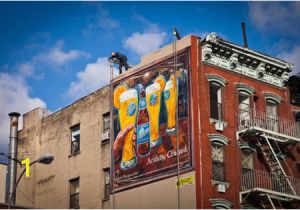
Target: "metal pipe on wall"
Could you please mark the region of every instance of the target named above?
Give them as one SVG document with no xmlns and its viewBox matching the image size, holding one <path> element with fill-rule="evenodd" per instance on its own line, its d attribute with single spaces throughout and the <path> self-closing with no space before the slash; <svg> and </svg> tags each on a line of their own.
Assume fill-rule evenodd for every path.
<svg viewBox="0 0 300 210">
<path fill-rule="evenodd" d="M 10 127 L 9 146 L 9 158 L 10 156 L 8 167 L 8 174 L 7 172 L 8 177 L 7 179 L 8 183 L 6 191 L 6 202 L 8 202 L 13 194 L 15 184 L 16 184 L 17 164 L 17 155 L 18 135 L 18 121 L 20 114 L 16 112 L 11 112 L 13 113 L 9 113 L 10 121 Z M 12 201 L 12 204 L 15 204 L 15 196 Z"/>
</svg>

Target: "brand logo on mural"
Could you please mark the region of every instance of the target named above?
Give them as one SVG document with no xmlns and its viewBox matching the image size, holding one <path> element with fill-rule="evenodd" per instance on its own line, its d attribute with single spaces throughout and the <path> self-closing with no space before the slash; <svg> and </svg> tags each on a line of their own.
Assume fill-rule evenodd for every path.
<svg viewBox="0 0 300 210">
<path fill-rule="evenodd" d="M 140 99 L 139 105 L 140 107 L 140 109 L 142 109 L 146 108 L 146 100 L 144 99 Z"/>
<path fill-rule="evenodd" d="M 164 93 L 164 97 L 166 101 L 167 100 L 170 98 L 170 90 L 166 90 Z"/>
<path fill-rule="evenodd" d="M 138 143 L 142 143 L 148 141 L 148 140 L 150 136 L 150 130 L 149 123 L 145 123 L 145 124 L 138 126 L 137 131 L 137 135 Z"/>
<path fill-rule="evenodd" d="M 129 116 L 133 116 L 135 114 L 136 110 L 136 106 L 134 102 L 132 102 L 128 105 L 127 112 L 128 117 Z"/>
<path fill-rule="evenodd" d="M 152 94 L 150 97 L 150 105 L 155 105 L 157 101 L 157 94 Z"/>
</svg>

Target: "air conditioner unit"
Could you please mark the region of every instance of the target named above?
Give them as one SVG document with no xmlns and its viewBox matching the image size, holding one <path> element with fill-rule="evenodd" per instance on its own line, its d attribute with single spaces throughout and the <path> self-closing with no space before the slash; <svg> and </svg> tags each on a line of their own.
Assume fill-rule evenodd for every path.
<svg viewBox="0 0 300 210">
<path fill-rule="evenodd" d="M 218 131 L 223 131 L 224 130 L 224 126 L 222 122 L 216 122 L 215 125 L 215 129 Z"/>
<path fill-rule="evenodd" d="M 102 134 L 102 141 L 105 140 L 111 139 L 110 138 L 110 132 L 108 131 L 103 133 Z"/>
<path fill-rule="evenodd" d="M 223 193 L 227 192 L 226 191 L 226 186 L 223 184 L 218 184 L 217 187 L 217 191 Z"/>
</svg>

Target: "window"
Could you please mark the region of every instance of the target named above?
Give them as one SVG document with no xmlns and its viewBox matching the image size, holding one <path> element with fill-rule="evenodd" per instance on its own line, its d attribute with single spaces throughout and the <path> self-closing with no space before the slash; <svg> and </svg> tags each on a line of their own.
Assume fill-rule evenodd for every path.
<svg viewBox="0 0 300 210">
<path fill-rule="evenodd" d="M 212 141 L 212 179 L 218 181 L 225 181 L 224 155 L 224 145 L 218 142 L 214 141 L 213 143 Z"/>
<path fill-rule="evenodd" d="M 104 177 L 103 175 L 104 181 L 103 179 L 104 183 L 104 200 L 106 200 L 110 198 L 110 168 L 105 168 L 103 169 L 103 173 Z"/>
<path fill-rule="evenodd" d="M 69 181 L 70 183 L 70 208 L 75 209 L 81 208 L 79 206 L 79 178 L 75 178 L 77 179 L 73 179 Z"/>
<path fill-rule="evenodd" d="M 214 82 L 210 82 L 210 117 L 217 120 L 223 120 L 222 105 L 222 86 L 219 84 Z"/>
<path fill-rule="evenodd" d="M 108 112 L 104 114 L 103 115 L 103 133 L 108 132 L 109 132 L 110 128 L 110 113 Z"/>
<path fill-rule="evenodd" d="M 278 103 L 272 100 L 267 100 L 266 103 L 266 121 L 267 119 L 266 125 L 268 130 L 277 131 L 278 131 L 278 120 L 277 107 Z"/>
<path fill-rule="evenodd" d="M 251 125 L 250 124 L 250 96 L 248 94 L 241 92 L 239 92 L 239 121 L 240 125 L 247 126 Z"/>
<path fill-rule="evenodd" d="M 242 172 L 245 173 L 246 173 L 253 170 L 254 168 L 254 152 L 252 150 L 248 149 L 242 149 L 241 152 L 242 168 Z"/>
<path fill-rule="evenodd" d="M 71 154 L 73 155 L 79 153 L 80 149 L 80 126 L 78 123 L 78 125 L 71 127 Z"/>
</svg>

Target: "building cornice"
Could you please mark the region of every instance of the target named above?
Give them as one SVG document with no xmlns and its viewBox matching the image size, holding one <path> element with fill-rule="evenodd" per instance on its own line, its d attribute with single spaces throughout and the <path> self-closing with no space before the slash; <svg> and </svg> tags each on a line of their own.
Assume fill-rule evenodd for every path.
<svg viewBox="0 0 300 210">
<path fill-rule="evenodd" d="M 207 36 L 203 42 L 202 47 L 202 59 L 204 63 L 215 66 L 249 77 L 256 79 L 262 82 L 266 83 L 280 87 L 284 87 L 288 80 L 288 73 L 292 71 L 293 66 L 289 63 L 273 57 L 268 56 L 263 54 L 237 45 L 224 40 L 215 33 L 212 33 Z"/>
</svg>

